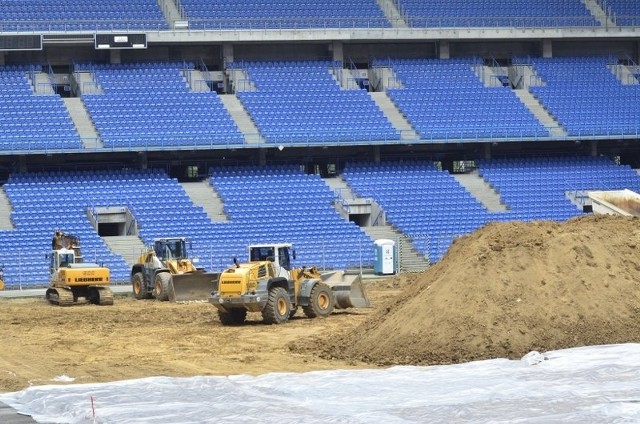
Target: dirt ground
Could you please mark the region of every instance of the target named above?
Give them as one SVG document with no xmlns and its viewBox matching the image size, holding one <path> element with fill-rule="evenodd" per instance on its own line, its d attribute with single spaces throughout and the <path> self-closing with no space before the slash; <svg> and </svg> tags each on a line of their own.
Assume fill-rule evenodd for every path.
<svg viewBox="0 0 640 424">
<path fill-rule="evenodd" d="M 71 377 L 74 383 L 101 382 L 152 376 L 224 375 L 383 367 L 395 364 L 444 364 L 499 357 L 518 358 L 532 350 L 544 351 L 587 345 L 640 342 L 640 250 L 640 218 L 586 216 L 563 223 L 546 222 L 490 224 L 456 241 L 443 259 L 424 274 L 405 274 L 366 284 L 373 309 L 338 310 L 326 319 L 309 319 L 299 314 L 284 325 L 264 325 L 259 314 L 250 314 L 246 326 L 222 327 L 213 306 L 203 302 L 180 304 L 151 301 L 137 301 L 128 296 L 116 297 L 114 306 L 82 305 L 64 308 L 49 305 L 42 299 L 0 299 L 0 347 L 0 392 L 20 390 L 32 385 L 58 384 L 61 377 Z"/>
</svg>

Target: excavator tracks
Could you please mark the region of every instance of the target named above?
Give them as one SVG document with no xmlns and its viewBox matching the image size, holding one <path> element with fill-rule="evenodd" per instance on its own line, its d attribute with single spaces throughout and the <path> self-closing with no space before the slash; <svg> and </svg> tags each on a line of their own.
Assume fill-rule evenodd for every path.
<svg viewBox="0 0 640 424">
<path fill-rule="evenodd" d="M 108 306 L 113 305 L 113 294 L 110 288 L 108 287 L 100 286 L 96 286 L 98 287 L 92 287 L 89 289 L 95 289 L 98 291 L 99 297 L 99 302 L 96 304 L 103 306 Z"/>
<path fill-rule="evenodd" d="M 50 304 L 60 306 L 70 306 L 79 303 L 78 298 L 84 297 L 88 303 L 95 304 L 102 306 L 108 306 L 113 305 L 113 293 L 109 287 L 99 286 L 91 286 L 87 287 L 82 287 L 82 289 L 75 289 L 68 287 L 52 287 L 46 290 L 46 299 Z"/>
<path fill-rule="evenodd" d="M 46 294 L 46 298 L 49 303 L 53 305 L 62 306 L 70 306 L 75 303 L 74 296 L 73 292 L 67 288 L 56 287 L 47 289 Z"/>
</svg>

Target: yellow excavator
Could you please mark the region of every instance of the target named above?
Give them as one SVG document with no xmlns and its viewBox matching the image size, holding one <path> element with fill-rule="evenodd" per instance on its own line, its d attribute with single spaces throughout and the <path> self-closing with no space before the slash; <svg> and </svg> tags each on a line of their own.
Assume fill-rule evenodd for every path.
<svg viewBox="0 0 640 424">
<path fill-rule="evenodd" d="M 223 271 L 219 277 L 217 288 L 210 296 L 209 302 L 217 308 L 220 320 L 223 325 L 236 325 L 244 323 L 248 312 L 261 312 L 263 321 L 268 324 L 279 324 L 287 322 L 296 312 L 299 306 L 308 318 L 327 317 L 334 309 L 359 308 L 370 308 L 370 302 L 363 288 L 360 276 L 355 275 L 351 278 L 340 271 L 321 274 L 316 267 L 304 268 L 295 268 L 291 266 L 291 258 L 296 259 L 290 243 L 276 244 L 253 245 L 249 246 L 249 263 L 240 263 L 234 258 L 234 265 Z"/>
<path fill-rule="evenodd" d="M 90 303 L 100 305 L 113 305 L 113 296 L 110 286 L 110 269 L 94 263 L 86 263 L 83 258 L 78 237 L 56 230 L 52 240 L 52 252 L 48 255 L 50 263 L 50 281 L 45 296 L 50 305 L 68 306 L 79 303 L 79 299 L 83 298 Z"/>
<path fill-rule="evenodd" d="M 183 237 L 174 237 L 172 238 L 157 238 L 149 248 L 139 256 L 137 263 L 133 265 L 131 272 L 131 280 L 133 295 L 136 299 L 149 299 L 153 298 L 163 301 L 178 301 L 207 300 L 211 293 L 215 288 L 219 273 L 206 272 L 203 268 L 196 267 L 193 260 L 187 256 L 187 240 Z"/>
</svg>

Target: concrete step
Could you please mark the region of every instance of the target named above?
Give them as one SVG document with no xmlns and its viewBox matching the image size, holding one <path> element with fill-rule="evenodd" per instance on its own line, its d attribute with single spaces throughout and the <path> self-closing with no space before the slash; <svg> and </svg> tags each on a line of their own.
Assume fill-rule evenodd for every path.
<svg viewBox="0 0 640 424">
<path fill-rule="evenodd" d="M 477 171 L 463 174 L 453 174 L 454 179 L 489 211 L 494 212 L 503 212 L 507 210 L 507 207 L 503 203 L 498 193 L 481 177 L 479 175 Z"/>
<path fill-rule="evenodd" d="M 264 141 L 260 135 L 258 129 L 242 104 L 235 94 L 221 94 L 219 97 L 236 125 L 244 136 L 248 144 L 263 143 Z"/>
<path fill-rule="evenodd" d="M 11 230 L 15 228 L 10 218 L 12 210 L 13 210 L 5 191 L 3 187 L 0 191 L 0 229 L 7 230 Z"/>
<path fill-rule="evenodd" d="M 398 251 L 398 267 L 400 272 L 419 272 L 427 269 L 430 265 L 429 260 L 418 252 L 410 238 L 407 237 L 390 225 L 383 225 L 381 226 L 368 226 L 362 228 L 369 236 L 373 241 L 383 239 L 393 240 L 396 244 Z"/>
<path fill-rule="evenodd" d="M 418 138 L 418 136 L 415 130 L 385 92 L 368 92 L 369 95 L 384 114 L 395 129 L 400 132 L 402 139 L 409 139 L 414 140 Z"/>
<path fill-rule="evenodd" d="M 138 236 L 102 236 L 102 238 L 112 252 L 122 256 L 127 263 L 131 266 L 135 264 L 142 253 L 146 251 L 146 247 L 142 241 Z"/>
<path fill-rule="evenodd" d="M 64 98 L 63 101 L 78 133 L 83 142 L 84 147 L 89 148 L 100 148 L 105 147 L 99 137 L 97 131 L 83 103 L 80 98 L 75 97 L 73 98 Z"/>
<path fill-rule="evenodd" d="M 551 136 L 560 137 L 567 136 L 567 132 L 558 122 L 528 90 L 520 89 L 518 90 L 513 90 L 516 95 L 520 100 L 549 132 Z"/>
<path fill-rule="evenodd" d="M 218 194 L 208 180 L 198 182 L 183 182 L 181 184 L 187 194 L 195 205 L 202 207 L 209 217 L 212 222 L 228 221 L 228 218 L 223 209 L 224 206 L 222 201 Z"/>
</svg>

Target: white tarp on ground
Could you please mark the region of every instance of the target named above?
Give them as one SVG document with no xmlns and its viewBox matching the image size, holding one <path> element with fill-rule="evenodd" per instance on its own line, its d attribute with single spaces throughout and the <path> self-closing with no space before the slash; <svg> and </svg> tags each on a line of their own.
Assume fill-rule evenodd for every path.
<svg viewBox="0 0 640 424">
<path fill-rule="evenodd" d="M 573 423 L 640 422 L 640 344 L 623 344 L 569 349 L 544 353 L 531 352 L 519 361 L 500 359 L 445 366 L 416 367 L 400 366 L 382 370 L 326 371 L 303 373 L 272 373 L 254 377 L 250 376 L 174 378 L 156 377 L 110 383 L 37 386 L 13 393 L 0 394 L 0 400 L 44 423 L 234 423 L 238 422 L 291 423 L 424 423 L 428 422 L 527 423 L 569 422 Z"/>
</svg>

